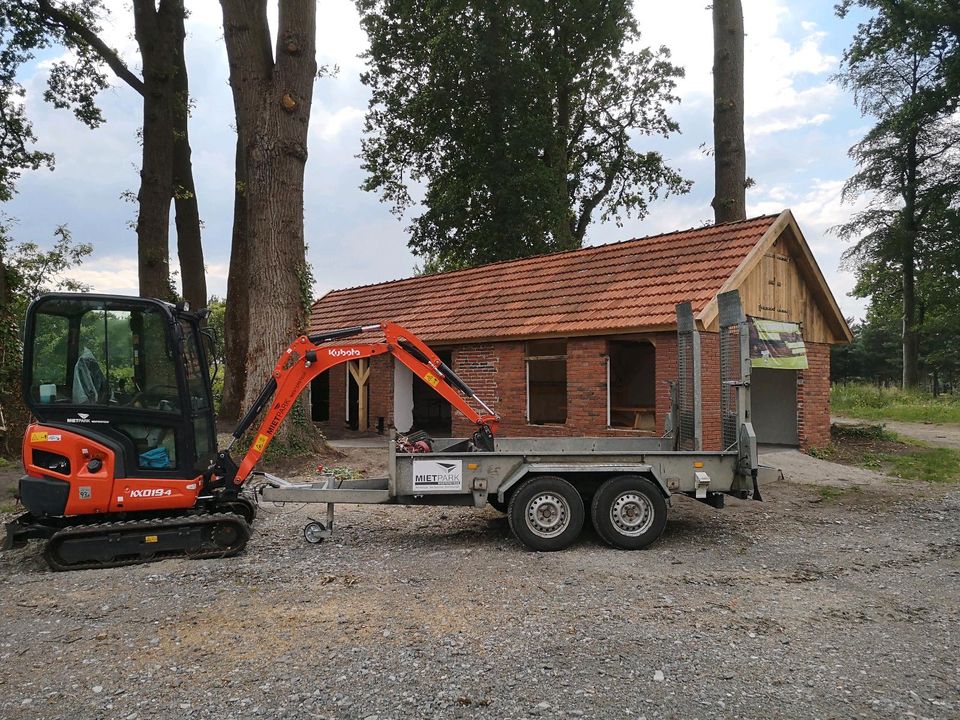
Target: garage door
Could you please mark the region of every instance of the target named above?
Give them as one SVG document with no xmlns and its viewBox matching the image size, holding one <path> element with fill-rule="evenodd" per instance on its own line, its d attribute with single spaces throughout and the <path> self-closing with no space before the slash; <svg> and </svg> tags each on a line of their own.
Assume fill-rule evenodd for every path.
<svg viewBox="0 0 960 720">
<path fill-rule="evenodd" d="M 753 368 L 751 378 L 751 401 L 753 413 L 753 426 L 759 443 L 783 445 L 798 445 L 797 423 L 797 371 L 765 368 Z"/>
</svg>

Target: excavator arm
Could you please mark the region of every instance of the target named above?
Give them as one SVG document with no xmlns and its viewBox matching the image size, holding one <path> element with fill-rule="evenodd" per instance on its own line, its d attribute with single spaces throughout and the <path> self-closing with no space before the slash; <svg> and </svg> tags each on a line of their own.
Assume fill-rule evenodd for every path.
<svg viewBox="0 0 960 720">
<path fill-rule="evenodd" d="M 384 322 L 377 325 L 355 326 L 299 337 L 281 354 L 271 375 L 254 404 L 248 410 L 235 429 L 229 447 L 219 452 L 210 483 L 228 490 L 237 490 L 247 480 L 305 387 L 315 378 L 335 365 L 349 361 L 389 354 L 403 364 L 479 428 L 474 436 L 476 444 L 485 450 L 493 450 L 493 434 L 500 419 L 453 370 L 448 366 L 416 335 L 396 323 Z M 230 447 L 244 434 L 267 407 L 253 441 L 237 467 L 229 455 Z M 385 337 L 382 342 L 347 345 L 323 346 L 327 343 L 378 330 Z M 480 414 L 466 399 L 472 399 L 484 412 Z"/>
</svg>

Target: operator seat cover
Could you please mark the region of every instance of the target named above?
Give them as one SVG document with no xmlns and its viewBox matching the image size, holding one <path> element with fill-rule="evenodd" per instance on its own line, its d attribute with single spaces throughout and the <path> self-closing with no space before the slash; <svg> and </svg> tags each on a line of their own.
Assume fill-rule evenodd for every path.
<svg viewBox="0 0 960 720">
<path fill-rule="evenodd" d="M 74 404 L 84 405 L 89 404 L 96 404 L 106 389 L 106 378 L 99 364 L 89 348 L 84 348 L 74 368 L 73 399 Z"/>
</svg>

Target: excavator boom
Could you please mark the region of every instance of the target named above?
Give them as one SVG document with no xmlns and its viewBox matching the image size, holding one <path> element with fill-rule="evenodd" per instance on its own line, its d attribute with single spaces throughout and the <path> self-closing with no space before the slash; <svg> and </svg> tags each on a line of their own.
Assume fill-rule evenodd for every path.
<svg viewBox="0 0 960 720">
<path fill-rule="evenodd" d="M 214 470 L 213 487 L 223 487 L 229 492 L 242 486 L 248 479 L 301 393 L 313 379 L 337 364 L 390 353 L 479 428 L 473 441 L 482 449 L 492 450 L 493 434 L 500 419 L 453 370 L 448 366 L 415 334 L 396 323 L 384 322 L 376 325 L 354 326 L 299 337 L 281 354 L 271 375 L 257 399 L 237 425 L 230 446 L 219 453 L 217 465 Z M 230 459 L 229 447 L 244 435 L 266 407 L 266 411 L 248 449 L 238 466 Z M 349 344 L 327 344 L 369 332 L 379 332 L 385 337 L 381 342 Z M 484 412 L 479 412 L 467 400 L 473 400 Z"/>
</svg>

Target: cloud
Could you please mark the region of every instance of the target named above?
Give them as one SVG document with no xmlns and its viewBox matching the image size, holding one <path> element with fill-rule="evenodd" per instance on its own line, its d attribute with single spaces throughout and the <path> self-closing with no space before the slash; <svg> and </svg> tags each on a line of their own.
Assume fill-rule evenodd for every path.
<svg viewBox="0 0 960 720">
<path fill-rule="evenodd" d="M 811 116 L 796 115 L 786 118 L 771 119 L 763 124 L 755 124 L 745 128 L 745 138 L 747 142 L 759 136 L 772 134 L 795 129 L 810 125 L 820 126 L 832 117 L 824 112 Z"/>
<path fill-rule="evenodd" d="M 322 140 L 328 142 L 336 139 L 346 127 L 360 122 L 364 116 L 365 110 L 356 107 L 347 106 L 331 111 L 323 107 L 318 110 L 314 107 L 311 117 L 311 130 Z"/>
<path fill-rule="evenodd" d="M 81 267 L 73 269 L 69 272 L 70 278 L 90 286 L 93 292 L 97 292 L 136 295 L 139 290 L 137 259 L 126 256 L 119 256 L 115 255 L 101 256 L 95 255 L 87 259 Z"/>
<path fill-rule="evenodd" d="M 821 49 L 827 35 L 811 23 L 800 24 L 805 34 L 796 44 L 787 40 L 783 35 L 791 21 L 791 12 L 785 0 L 745 0 L 743 4 L 745 25 L 745 115 L 747 132 L 785 122 L 782 117 L 784 111 L 800 117 L 815 117 L 836 101 L 840 94 L 826 75 L 836 70 L 838 58 Z M 709 6 L 692 0 L 679 0 L 668 7 L 652 8 L 646 3 L 637 3 L 635 12 L 646 44 L 669 46 L 676 63 L 684 67 L 687 76 L 677 85 L 684 104 L 699 108 L 712 106 L 712 73 L 713 53 L 712 20 Z M 816 83 L 808 87 L 802 85 L 814 77 Z M 685 20 L 680 24 L 676 20 L 681 11 Z"/>
</svg>

